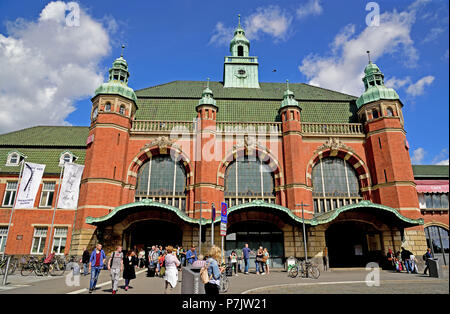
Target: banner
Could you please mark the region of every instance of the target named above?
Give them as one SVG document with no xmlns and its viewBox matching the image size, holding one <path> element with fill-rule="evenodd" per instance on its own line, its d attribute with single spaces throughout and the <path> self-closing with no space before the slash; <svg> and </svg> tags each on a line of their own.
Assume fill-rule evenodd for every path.
<svg viewBox="0 0 450 314">
<path fill-rule="evenodd" d="M 26 162 L 24 165 L 22 176 L 20 183 L 18 194 L 15 207 L 17 209 L 30 209 L 34 207 L 35 200 L 42 178 L 46 165 L 30 163 Z"/>
<path fill-rule="evenodd" d="M 64 166 L 64 173 L 61 186 L 59 198 L 58 199 L 57 208 L 64 209 L 76 209 L 78 201 L 79 193 L 79 189 L 83 171 L 85 166 L 72 163 L 68 163 L 66 162 Z"/>
</svg>

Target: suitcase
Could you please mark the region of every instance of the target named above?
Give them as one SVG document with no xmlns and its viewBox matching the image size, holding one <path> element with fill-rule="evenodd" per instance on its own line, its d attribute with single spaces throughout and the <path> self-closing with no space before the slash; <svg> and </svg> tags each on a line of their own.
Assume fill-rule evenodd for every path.
<svg viewBox="0 0 450 314">
<path fill-rule="evenodd" d="M 149 268 L 148 271 L 148 277 L 154 277 L 155 275 L 155 268 Z"/>
</svg>

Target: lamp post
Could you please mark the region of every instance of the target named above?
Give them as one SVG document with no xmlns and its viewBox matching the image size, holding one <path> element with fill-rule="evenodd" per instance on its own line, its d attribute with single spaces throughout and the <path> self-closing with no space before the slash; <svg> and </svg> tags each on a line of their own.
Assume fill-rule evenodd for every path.
<svg viewBox="0 0 450 314">
<path fill-rule="evenodd" d="M 201 254 L 201 237 L 202 227 L 201 223 L 202 217 L 202 204 L 208 204 L 208 202 L 204 201 L 195 201 L 194 204 L 200 204 L 200 211 L 199 228 L 199 252 L 196 254 Z"/>
<path fill-rule="evenodd" d="M 311 206 L 308 204 L 304 204 L 302 200 L 301 204 L 297 204 L 294 206 L 300 206 L 302 211 L 302 219 L 303 231 L 304 249 L 305 257 L 305 261 L 308 261 L 307 254 L 307 248 L 306 237 L 306 233 L 304 219 L 304 206 Z"/>
</svg>

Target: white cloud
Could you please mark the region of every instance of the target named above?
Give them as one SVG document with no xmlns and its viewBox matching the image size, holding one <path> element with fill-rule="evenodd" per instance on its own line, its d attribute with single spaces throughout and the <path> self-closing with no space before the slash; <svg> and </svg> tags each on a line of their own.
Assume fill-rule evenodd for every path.
<svg viewBox="0 0 450 314">
<path fill-rule="evenodd" d="M 420 147 L 413 151 L 413 155 L 411 158 L 411 163 L 414 164 L 421 164 L 421 163 L 425 156 L 426 152 L 422 147 Z"/>
<path fill-rule="evenodd" d="M 432 161 L 432 164 L 439 165 L 449 165 L 449 153 L 448 148 L 445 148 L 441 150 L 439 154 L 434 157 Z"/>
<path fill-rule="evenodd" d="M 323 9 L 320 3 L 320 0 L 310 0 L 305 4 L 301 6 L 297 9 L 297 17 L 300 19 L 304 18 L 311 15 L 317 15 L 315 16 L 322 14 L 323 10 Z"/>
<path fill-rule="evenodd" d="M 324 57 L 317 54 L 311 54 L 303 59 L 299 69 L 307 78 L 310 84 L 327 88 L 354 95 L 359 95 L 365 90 L 361 81 L 364 68 L 367 64 L 366 50 L 370 50 L 372 60 L 376 60 L 387 54 L 395 55 L 402 59 L 406 66 L 414 67 L 418 59 L 418 54 L 411 38 L 411 28 L 414 23 L 419 3 L 415 3 L 403 12 L 392 11 L 380 14 L 380 26 L 367 26 L 360 34 L 355 34 L 355 26 L 351 24 L 343 28 L 335 37 L 331 45 L 331 52 Z"/>
<path fill-rule="evenodd" d="M 80 9 L 80 26 L 70 27 L 65 24 L 66 3 L 59 1 L 48 3 L 36 21 L 29 22 L 19 19 L 7 25 L 8 35 L 0 34 L 0 67 L 3 73 L 0 77 L 0 133 L 37 125 L 67 125 L 65 120 L 68 115 L 75 110 L 74 101 L 92 95 L 94 91 L 103 81 L 103 75 L 98 66 L 101 59 L 110 53 L 109 35 L 101 23 L 95 21 L 84 11 Z"/>
<path fill-rule="evenodd" d="M 406 91 L 409 94 L 407 95 L 416 96 L 423 95 L 425 86 L 432 84 L 435 78 L 434 77 L 430 75 L 431 76 L 426 76 L 418 80 L 417 82 L 410 85 L 409 86 Z"/>
<path fill-rule="evenodd" d="M 407 84 L 411 84 L 411 78 L 408 76 L 402 79 L 398 78 L 396 78 L 395 76 L 385 81 L 385 86 L 391 88 L 396 89 L 401 88 L 407 85 Z"/>
<path fill-rule="evenodd" d="M 259 40 L 262 36 L 267 35 L 271 37 L 276 41 L 284 41 L 290 36 L 290 28 L 293 18 L 287 13 L 282 10 L 279 6 L 272 5 L 264 8 L 258 8 L 256 12 L 247 17 L 243 18 L 243 22 L 241 23 L 245 31 L 246 37 L 251 40 Z M 218 22 L 215 27 L 213 34 L 209 40 L 209 44 L 224 45 L 228 45 L 234 35 L 234 29 L 238 26 L 227 27 L 222 22 Z"/>
<path fill-rule="evenodd" d="M 285 40 L 289 35 L 289 28 L 292 22 L 292 17 L 286 13 L 281 10 L 278 6 L 273 5 L 266 8 L 258 8 L 256 12 L 247 18 L 244 23 L 244 27 L 246 34 L 249 39 L 258 39 L 261 33 L 270 35 L 277 40 Z"/>
<path fill-rule="evenodd" d="M 436 163 L 435 165 L 449 165 L 449 159 L 445 159 L 447 160 L 443 160 L 441 161 Z"/>
<path fill-rule="evenodd" d="M 432 28 L 427 35 L 422 41 L 422 43 L 426 43 L 428 42 L 435 41 L 439 36 L 441 34 L 445 31 L 445 29 L 441 27 L 434 27 L 436 28 Z"/>
</svg>

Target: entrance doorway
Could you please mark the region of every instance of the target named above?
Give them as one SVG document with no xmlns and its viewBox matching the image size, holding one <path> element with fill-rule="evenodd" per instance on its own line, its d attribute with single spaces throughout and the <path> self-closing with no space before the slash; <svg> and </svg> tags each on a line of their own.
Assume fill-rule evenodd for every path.
<svg viewBox="0 0 450 314">
<path fill-rule="evenodd" d="M 245 243 L 248 243 L 251 250 L 256 253 L 259 247 L 267 248 L 270 256 L 269 265 L 271 267 L 279 268 L 284 267 L 283 263 L 284 251 L 284 245 L 283 232 L 274 225 L 273 224 L 259 221 L 247 221 L 243 222 L 239 222 L 232 225 L 230 227 L 227 231 L 227 235 L 225 245 L 225 255 L 227 259 L 233 250 L 235 250 L 240 258 L 241 254 L 241 251 Z M 255 255 L 250 255 L 250 259 L 249 264 L 250 268 L 255 268 Z"/>
<path fill-rule="evenodd" d="M 174 223 L 157 220 L 148 220 L 134 223 L 123 232 L 123 244 L 124 248 L 131 249 L 135 246 L 138 248 L 143 248 L 146 250 L 153 245 L 160 245 L 164 247 L 170 245 L 174 246 L 178 245 L 182 245 L 182 230 Z"/>
<path fill-rule="evenodd" d="M 381 233 L 368 223 L 349 221 L 332 224 L 325 233 L 326 243 L 328 250 L 329 263 L 330 267 L 365 267 L 370 262 L 376 262 L 380 264 L 382 260 L 382 244 Z"/>
</svg>

